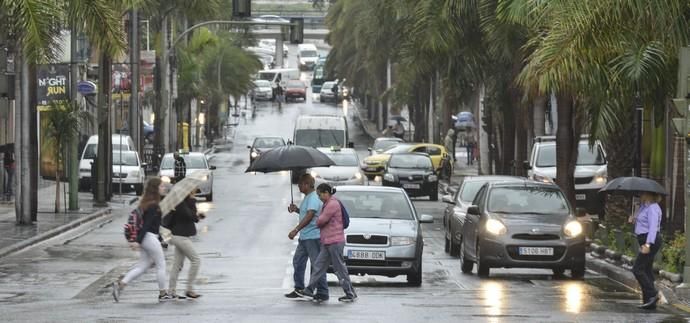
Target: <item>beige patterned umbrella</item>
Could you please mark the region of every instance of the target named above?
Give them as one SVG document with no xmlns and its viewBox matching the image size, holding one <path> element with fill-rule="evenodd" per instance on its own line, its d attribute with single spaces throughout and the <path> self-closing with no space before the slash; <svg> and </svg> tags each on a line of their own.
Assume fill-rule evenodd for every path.
<svg viewBox="0 0 690 323">
<path fill-rule="evenodd" d="M 187 176 L 183 179 L 172 186 L 170 190 L 160 203 L 160 207 L 163 217 L 171 211 L 202 183 L 204 177 L 209 175 L 209 171 L 198 171 Z"/>
</svg>

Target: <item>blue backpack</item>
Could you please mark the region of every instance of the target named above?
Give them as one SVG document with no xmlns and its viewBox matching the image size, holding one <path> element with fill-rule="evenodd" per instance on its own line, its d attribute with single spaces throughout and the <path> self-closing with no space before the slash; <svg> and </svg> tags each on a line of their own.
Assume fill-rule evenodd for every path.
<svg viewBox="0 0 690 323">
<path fill-rule="evenodd" d="M 342 221 L 343 225 L 343 229 L 347 229 L 349 227 L 350 221 L 349 215 L 346 209 L 342 203 L 342 202 L 338 200 L 339 203 L 341 207 Z"/>
</svg>

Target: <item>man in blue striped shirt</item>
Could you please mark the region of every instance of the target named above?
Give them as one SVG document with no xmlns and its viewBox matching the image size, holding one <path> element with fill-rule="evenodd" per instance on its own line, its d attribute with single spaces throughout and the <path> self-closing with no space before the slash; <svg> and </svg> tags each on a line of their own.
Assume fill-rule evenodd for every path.
<svg viewBox="0 0 690 323">
<path fill-rule="evenodd" d="M 632 269 L 634 275 L 640 285 L 643 303 L 639 307 L 643 309 L 655 309 L 660 297 L 659 293 L 654 284 L 653 262 L 656 255 L 660 249 L 662 241 L 660 233 L 660 227 L 662 215 L 661 209 L 658 203 L 661 199 L 659 195 L 652 193 L 644 192 L 641 196 L 641 205 L 639 210 L 635 217 L 635 233 L 637 237 L 640 248 Z"/>
</svg>

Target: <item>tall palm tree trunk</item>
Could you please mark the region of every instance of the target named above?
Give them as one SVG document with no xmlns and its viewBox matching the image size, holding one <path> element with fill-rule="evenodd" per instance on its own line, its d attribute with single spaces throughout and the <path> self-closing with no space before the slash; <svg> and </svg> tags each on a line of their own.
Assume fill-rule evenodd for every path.
<svg viewBox="0 0 690 323">
<path fill-rule="evenodd" d="M 575 200 L 574 179 L 573 173 L 575 163 L 573 151 L 577 149 L 575 143 L 577 142 L 573 135 L 574 130 L 573 127 L 574 116 L 573 101 L 572 97 L 566 93 L 557 93 L 558 119 L 558 126 L 556 134 L 556 162 L 557 166 L 556 183 L 561 188 L 572 205 L 575 205 L 576 199 Z"/>
</svg>

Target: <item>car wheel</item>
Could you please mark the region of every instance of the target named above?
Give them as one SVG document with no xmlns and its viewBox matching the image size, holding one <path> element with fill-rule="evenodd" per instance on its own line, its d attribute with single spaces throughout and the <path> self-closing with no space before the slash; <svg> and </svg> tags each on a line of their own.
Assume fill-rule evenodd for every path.
<svg viewBox="0 0 690 323">
<path fill-rule="evenodd" d="M 438 201 L 438 187 L 437 187 L 433 189 L 432 190 L 429 196 L 430 201 Z"/>
<path fill-rule="evenodd" d="M 572 268 L 571 269 L 571 278 L 576 279 L 580 279 L 584 278 L 585 274 L 585 266 L 584 261 L 582 264 L 576 265 Z"/>
<path fill-rule="evenodd" d="M 560 277 L 564 275 L 565 269 L 563 268 L 553 268 L 552 271 L 554 276 Z"/>
<path fill-rule="evenodd" d="M 138 184 L 136 185 L 135 186 L 135 191 L 137 196 L 141 196 L 143 192 L 143 184 Z"/>
<path fill-rule="evenodd" d="M 461 239 L 460 242 L 459 250 L 459 254 L 461 265 L 461 269 L 463 273 L 471 273 L 473 269 L 474 265 L 475 264 L 471 261 L 465 256 L 463 239 Z"/>
<path fill-rule="evenodd" d="M 407 281 L 409 285 L 414 286 L 421 286 L 422 280 L 422 259 L 420 258 L 415 266 L 415 269 L 411 273 L 407 275 Z"/>
<path fill-rule="evenodd" d="M 374 180 L 375 178 L 375 176 L 373 175 L 366 175 L 367 179 L 370 180 Z"/>
<path fill-rule="evenodd" d="M 210 202 L 213 201 L 213 192 L 211 191 L 206 197 L 206 201 Z"/>
<path fill-rule="evenodd" d="M 477 268 L 477 273 L 479 277 L 488 277 L 490 273 L 490 267 L 481 261 L 481 251 L 479 242 L 477 242 L 476 252 Z"/>
</svg>

